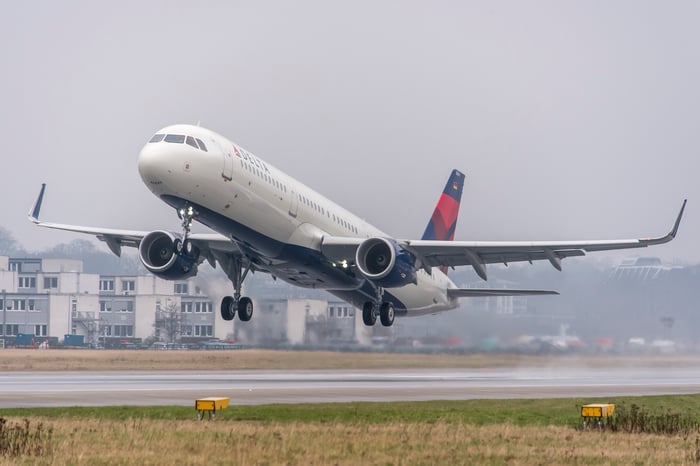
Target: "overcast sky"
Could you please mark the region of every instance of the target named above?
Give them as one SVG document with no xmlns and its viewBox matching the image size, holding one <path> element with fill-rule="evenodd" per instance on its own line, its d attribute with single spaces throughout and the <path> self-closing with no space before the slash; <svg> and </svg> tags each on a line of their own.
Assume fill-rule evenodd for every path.
<svg viewBox="0 0 700 466">
<path fill-rule="evenodd" d="M 152 195 L 141 182 L 136 165 L 138 151 L 157 129 L 173 123 L 198 123 L 220 133 L 398 238 L 419 238 L 452 167 L 467 175 L 456 239 L 490 240 L 611 239 L 666 234 L 685 196 L 690 201 L 677 241 L 642 253 L 682 262 L 700 261 L 700 214 L 700 156 L 700 2 L 612 1 L 451 2 L 369 1 L 303 1 L 290 2 L 176 1 L 160 2 L 27 1 L 7 3 L 0 18 L 2 58 L 0 124 L 3 129 L 2 225 L 32 252 L 81 236 L 33 227 L 25 218 L 42 182 L 49 183 L 42 218 L 48 221 L 133 229 L 180 228 L 175 212 Z"/>
</svg>

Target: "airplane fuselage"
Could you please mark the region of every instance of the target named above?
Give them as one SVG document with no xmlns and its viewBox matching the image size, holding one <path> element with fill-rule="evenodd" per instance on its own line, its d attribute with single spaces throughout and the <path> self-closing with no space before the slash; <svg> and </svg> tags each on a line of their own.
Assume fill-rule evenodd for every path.
<svg viewBox="0 0 700 466">
<path fill-rule="evenodd" d="M 157 196 L 176 210 L 191 205 L 196 211 L 196 220 L 231 240 L 254 265 L 255 269 L 266 272 L 293 285 L 326 290 L 358 307 L 376 297 L 376 290 L 351 264 L 332 262 L 321 253 L 321 242 L 324 236 L 364 238 L 389 236 L 380 230 L 296 180 L 272 165 L 218 134 L 201 127 L 188 125 L 174 125 L 162 129 L 142 150 L 139 157 L 139 172 L 146 186 Z M 446 290 L 455 286 L 444 273 L 435 269 L 428 273 L 421 269 L 417 273 L 416 284 L 384 290 L 384 299 L 393 303 L 397 315 L 422 315 L 455 308 L 458 300 L 448 298 Z"/>
</svg>

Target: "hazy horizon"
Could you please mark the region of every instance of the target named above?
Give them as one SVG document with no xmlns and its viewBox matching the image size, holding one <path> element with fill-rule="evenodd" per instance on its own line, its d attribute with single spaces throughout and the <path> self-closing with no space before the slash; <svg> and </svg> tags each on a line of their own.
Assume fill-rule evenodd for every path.
<svg viewBox="0 0 700 466">
<path fill-rule="evenodd" d="M 694 213 L 700 187 L 696 181 L 700 62 L 699 4 L 688 0 L 667 4 L 631 1 L 564 3 L 554 1 L 516 2 L 356 2 L 336 5 L 318 1 L 253 3 L 209 2 L 200 7 L 185 1 L 105 4 L 83 1 L 14 3 L 5 8 L 0 30 L 6 66 L 0 78 L 3 106 L 0 118 L 6 133 L 2 198 L 6 200 L 2 224 L 26 250 L 35 251 L 82 236 L 37 228 L 25 219 L 43 181 L 49 184 L 41 218 L 54 222 L 132 229 L 180 229 L 175 212 L 153 196 L 140 181 L 135 164 L 139 150 L 156 130 L 172 123 L 199 123 L 229 138 L 397 238 L 416 238 L 421 234 L 451 168 L 467 174 L 456 240 L 570 240 L 630 238 L 663 235 L 669 230 L 684 198 L 690 199 L 677 240 L 667 245 L 623 254 L 656 256 L 670 262 L 700 262 L 700 248 L 692 240 L 700 222 Z"/>
</svg>

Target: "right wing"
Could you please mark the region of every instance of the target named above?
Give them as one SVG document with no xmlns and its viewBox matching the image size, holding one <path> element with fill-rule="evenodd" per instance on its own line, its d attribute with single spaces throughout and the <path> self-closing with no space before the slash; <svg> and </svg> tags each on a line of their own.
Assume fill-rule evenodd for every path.
<svg viewBox="0 0 700 466">
<path fill-rule="evenodd" d="M 638 248 L 667 243 L 675 238 L 688 200 L 684 200 L 671 231 L 665 235 L 657 237 L 636 239 L 581 241 L 544 241 L 524 242 L 440 241 L 412 240 L 398 241 L 403 247 L 414 254 L 420 262 L 421 267 L 428 269 L 434 266 L 459 266 L 470 265 L 482 279 L 487 280 L 485 264 L 498 263 L 507 264 L 514 262 L 548 260 L 557 270 L 561 270 L 561 260 L 568 257 L 583 256 L 588 252 Z"/>
<path fill-rule="evenodd" d="M 471 266 L 482 279 L 487 280 L 486 265 L 494 263 L 530 262 L 547 259 L 556 269 L 561 270 L 561 260 L 568 257 L 583 256 L 588 252 L 648 247 L 669 242 L 675 238 L 688 200 L 684 200 L 672 228 L 668 234 L 658 237 L 634 239 L 585 241 L 536 241 L 532 242 L 480 241 L 393 240 L 402 248 L 414 255 L 416 268 L 422 268 L 430 274 L 432 267 L 445 266 L 449 267 L 464 266 Z M 321 249 L 324 255 L 332 261 L 354 263 L 356 250 L 367 238 L 326 236 L 322 238 Z"/>
<path fill-rule="evenodd" d="M 478 297 L 487 297 L 510 296 L 521 296 L 544 295 L 559 295 L 559 293 L 555 291 L 545 290 L 510 289 L 500 289 L 496 288 L 492 289 L 487 288 L 473 289 L 468 288 L 464 289 L 460 289 L 456 288 L 452 289 L 447 288 L 447 296 L 451 298 Z"/>
</svg>

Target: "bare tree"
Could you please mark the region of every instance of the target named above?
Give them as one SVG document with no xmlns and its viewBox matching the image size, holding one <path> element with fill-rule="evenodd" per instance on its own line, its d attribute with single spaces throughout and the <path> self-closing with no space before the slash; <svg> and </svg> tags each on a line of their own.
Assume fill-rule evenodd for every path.
<svg viewBox="0 0 700 466">
<path fill-rule="evenodd" d="M 158 309 L 156 312 L 156 318 L 154 324 L 156 335 L 166 342 L 173 343 L 179 340 L 182 334 L 182 327 L 183 315 L 179 306 L 175 303 L 168 303 L 164 309 Z"/>
</svg>

